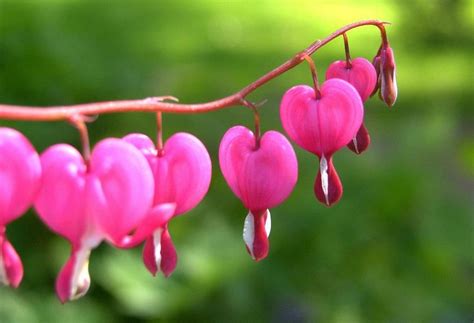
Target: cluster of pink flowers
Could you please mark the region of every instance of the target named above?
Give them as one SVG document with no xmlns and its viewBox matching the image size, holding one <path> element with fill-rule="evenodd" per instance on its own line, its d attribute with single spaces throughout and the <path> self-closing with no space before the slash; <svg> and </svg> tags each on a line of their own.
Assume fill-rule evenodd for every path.
<svg viewBox="0 0 474 323">
<path fill-rule="evenodd" d="M 199 139 L 189 133 L 178 133 L 170 137 L 162 148 L 157 148 L 149 138 L 142 134 L 131 134 L 121 139 L 110 138 L 99 141 L 86 160 L 75 148 L 67 144 L 54 145 L 39 155 L 27 139 L 18 131 L 8 128 L 0 128 L 0 283 L 16 287 L 21 283 L 23 268 L 20 258 L 6 237 L 6 225 L 20 216 L 33 206 L 40 218 L 51 230 L 67 239 L 71 245 L 71 255 L 57 276 L 56 291 L 59 299 L 64 302 L 83 296 L 90 286 L 88 262 L 91 251 L 104 241 L 118 248 L 132 248 L 144 243 L 143 260 L 146 267 L 153 275 L 160 271 L 167 277 L 173 272 L 177 263 L 177 255 L 168 227 L 169 220 L 193 209 L 206 196 L 211 180 L 211 160 L 205 147 Z M 334 62 L 326 72 L 326 80 L 320 88 L 301 85 L 294 86 L 284 94 L 280 108 L 281 121 L 286 132 L 293 141 L 304 149 L 318 156 L 320 165 L 314 186 L 315 197 L 324 205 L 331 206 L 341 198 L 343 187 L 333 163 L 333 154 L 346 145 L 358 154 L 366 150 L 371 139 L 363 123 L 364 110 L 363 103 L 379 89 L 380 98 L 391 107 L 397 96 L 393 53 L 389 45 L 383 45 L 372 63 L 363 58 Z M 258 261 L 268 256 L 271 224 L 270 209 L 280 204 L 289 196 L 297 181 L 298 165 L 293 147 L 283 134 L 276 131 L 268 131 L 261 136 L 242 126 L 235 126 L 226 132 L 219 146 L 219 163 L 224 177 L 233 192 L 249 212 L 244 221 L 243 237 L 247 249 L 252 258 Z"/>
</svg>

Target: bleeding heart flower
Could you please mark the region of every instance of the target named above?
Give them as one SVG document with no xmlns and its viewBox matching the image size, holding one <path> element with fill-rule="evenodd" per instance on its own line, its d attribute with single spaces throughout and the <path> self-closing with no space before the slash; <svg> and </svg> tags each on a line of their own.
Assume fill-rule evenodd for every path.
<svg viewBox="0 0 474 323">
<path fill-rule="evenodd" d="M 249 211 L 244 224 L 243 237 L 249 252 L 253 259 L 260 260 L 267 256 L 269 249 L 268 237 L 270 233 L 271 221 L 269 209 L 279 205 L 289 196 L 297 181 L 297 162 L 295 153 L 289 141 L 281 134 L 275 131 L 267 131 L 258 142 L 251 130 L 241 126 L 235 126 L 227 131 L 220 144 L 219 153 L 220 166 L 225 179 L 235 195 L 240 199 Z"/>
<path fill-rule="evenodd" d="M 56 291 L 61 302 L 77 299 L 86 293 L 90 284 L 88 269 L 88 261 L 91 250 L 99 245 L 103 238 L 117 245 L 122 240 L 133 240 L 135 244 L 139 243 L 156 228 L 143 225 L 144 224 L 162 224 L 157 220 L 160 216 L 166 219 L 170 217 L 174 211 L 174 205 L 162 205 L 150 216 L 154 185 L 151 171 L 146 160 L 134 146 L 120 139 L 105 139 L 98 143 L 91 154 L 90 161 L 86 162 L 77 150 L 70 145 L 60 144 L 50 147 L 41 156 L 41 164 L 43 168 L 43 182 L 35 203 L 36 210 L 43 222 L 53 231 L 68 239 L 72 247 L 71 256 L 60 272 L 56 282 Z M 136 229 L 136 237 L 128 237 L 128 233 Z"/>
<path fill-rule="evenodd" d="M 337 78 L 345 80 L 355 87 L 363 102 L 364 102 L 368 99 L 375 88 L 377 83 L 377 73 L 372 63 L 364 58 L 356 58 L 351 60 L 351 64 L 349 67 L 346 61 L 339 60 L 331 64 L 326 72 L 326 79 Z M 366 150 L 370 143 L 370 137 L 364 124 L 362 124 L 356 135 L 348 145 L 348 148 L 358 154 L 359 154 Z"/>
<path fill-rule="evenodd" d="M 169 138 L 162 149 L 158 151 L 150 138 L 142 134 L 130 134 L 122 139 L 132 144 L 140 150 L 147 159 L 152 171 L 155 182 L 155 191 L 153 205 L 161 203 L 176 203 L 175 215 L 179 215 L 187 212 L 196 206 L 203 198 L 207 192 L 210 184 L 212 169 L 210 157 L 205 147 L 199 139 L 189 133 L 177 133 Z M 146 241 L 143 252 L 144 264 L 154 276 L 160 269 L 167 278 L 174 270 L 177 263 L 177 254 L 168 230 L 168 223 L 166 222 L 153 233 Z"/>
<path fill-rule="evenodd" d="M 8 285 L 14 287 L 18 287 L 23 277 L 23 266 L 20 258 L 6 237 L 6 225 L 21 216 L 31 206 L 39 188 L 41 180 L 41 166 L 38 154 L 26 137 L 16 130 L 9 128 L 0 127 L 0 284 Z"/>
<path fill-rule="evenodd" d="M 362 123 L 364 111 L 360 96 L 354 87 L 346 81 L 339 79 L 331 79 L 324 82 L 321 88 L 321 97 L 316 100 L 315 91 L 312 87 L 304 85 L 295 86 L 288 90 L 283 97 L 280 109 L 280 114 L 283 126 L 290 137 L 300 146 L 318 156 L 320 160 L 320 167 L 314 188 L 315 194 L 319 201 L 329 206 L 337 202 L 342 195 L 343 189 L 340 180 L 332 162 L 332 157 L 335 152 L 349 143 L 356 134 Z"/>
</svg>

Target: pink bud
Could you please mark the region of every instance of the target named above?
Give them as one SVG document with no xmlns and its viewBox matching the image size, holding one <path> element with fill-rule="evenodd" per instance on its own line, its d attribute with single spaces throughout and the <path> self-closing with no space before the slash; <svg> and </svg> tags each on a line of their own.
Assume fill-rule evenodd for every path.
<svg viewBox="0 0 474 323">
<path fill-rule="evenodd" d="M 43 182 L 35 203 L 36 210 L 43 222 L 52 230 L 68 239 L 72 246 L 72 255 L 57 278 L 56 287 L 59 298 L 63 302 L 83 296 L 87 290 L 90 281 L 87 268 L 90 251 L 104 239 L 114 242 L 122 240 L 131 231 L 137 228 L 144 220 L 150 209 L 153 195 L 153 181 L 151 171 L 145 158 L 136 148 L 120 139 L 105 139 L 97 144 L 92 153 L 90 160 L 87 164 L 76 149 L 66 144 L 52 146 L 41 155 L 41 162 L 43 169 Z"/>
<path fill-rule="evenodd" d="M 23 267 L 20 258 L 13 247 L 6 238 L 5 232 L 5 228 L 8 223 L 19 217 L 31 206 L 39 188 L 41 180 L 41 165 L 38 155 L 33 147 L 28 140 L 19 132 L 13 129 L 0 127 L 0 284 L 8 285 L 14 287 L 18 287 L 23 277 Z"/>
<path fill-rule="evenodd" d="M 222 172 L 228 184 L 234 193 L 243 203 L 250 212 L 245 221 L 244 230 L 244 240 L 251 255 L 257 261 L 264 258 L 268 253 L 268 236 L 270 232 L 270 214 L 268 210 L 280 204 L 288 197 L 297 181 L 297 162 L 295 153 L 291 145 L 283 135 L 275 131 L 268 131 L 261 137 L 258 147 L 254 134 L 248 129 L 242 126 L 235 126 L 227 131 L 222 140 L 219 149 L 219 159 Z"/>
<path fill-rule="evenodd" d="M 363 102 L 367 100 L 376 87 L 377 79 L 377 74 L 375 68 L 369 61 L 364 58 L 357 58 L 351 61 L 351 66 L 347 67 L 346 61 L 336 61 L 330 65 L 326 73 L 326 79 L 335 78 L 343 79 L 353 85 L 358 92 Z M 349 149 L 359 154 L 366 150 L 370 143 L 370 137 L 364 124 L 362 124 L 353 140 L 347 145 Z"/>
<path fill-rule="evenodd" d="M 140 150 L 147 159 L 153 173 L 155 184 L 154 205 L 161 203 L 176 203 L 175 215 L 183 214 L 195 207 L 203 198 L 207 192 L 210 184 L 212 169 L 210 157 L 205 147 L 199 139 L 189 133 L 176 133 L 166 141 L 162 150 L 158 151 L 151 140 L 143 134 L 130 134 L 122 139 L 132 144 Z M 154 275 L 161 270 L 167 278 L 175 269 L 177 262 L 177 256 L 166 222 L 147 239 L 143 253 L 144 262 L 148 270 Z"/>
<path fill-rule="evenodd" d="M 283 127 L 292 139 L 303 148 L 317 155 L 321 159 L 320 170 L 321 181 L 316 180 L 314 192 L 323 191 L 324 199 L 317 193 L 316 197 L 323 203 L 329 206 L 338 201 L 342 192 L 342 186 L 332 163 L 332 155 L 338 150 L 346 145 L 353 139 L 361 125 L 364 113 L 362 101 L 356 89 L 346 81 L 339 79 L 331 79 L 324 82 L 321 88 L 321 98 L 316 100 L 314 88 L 304 85 L 295 86 L 286 92 L 282 100 L 280 111 Z M 333 192 L 331 197 L 330 192 Z"/>
<path fill-rule="evenodd" d="M 382 49 L 381 53 L 380 68 L 380 94 L 383 101 L 391 108 L 397 99 L 398 91 L 396 79 L 396 66 L 393 51 L 391 47 L 387 45 L 387 47 Z"/>
</svg>

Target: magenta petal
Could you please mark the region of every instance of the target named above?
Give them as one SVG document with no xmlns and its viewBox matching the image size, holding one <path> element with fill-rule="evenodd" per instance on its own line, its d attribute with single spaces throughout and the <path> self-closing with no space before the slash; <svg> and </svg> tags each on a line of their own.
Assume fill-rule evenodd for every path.
<svg viewBox="0 0 474 323">
<path fill-rule="evenodd" d="M 142 256 L 144 264 L 148 271 L 154 276 L 158 273 L 159 264 L 160 259 L 161 261 L 160 254 L 155 254 L 155 242 L 154 244 L 155 239 L 154 235 L 152 235 L 147 238 L 144 245 Z M 161 234 L 161 231 L 157 230 L 158 233 Z"/>
<path fill-rule="evenodd" d="M 35 208 L 42 221 L 53 231 L 63 236 L 73 243 L 79 243 L 89 226 L 91 221 L 85 213 L 84 202 L 85 204 L 85 196 L 84 191 L 86 183 L 86 166 L 81 155 L 74 147 L 64 144 L 59 144 L 51 147 L 44 152 L 41 156 L 41 162 L 43 170 L 43 176 L 41 188 L 37 196 L 35 203 Z"/>
<path fill-rule="evenodd" d="M 169 277 L 175 269 L 177 264 L 177 253 L 168 230 L 166 226 L 163 228 L 155 231 L 154 235 L 148 238 L 143 249 L 143 260 L 146 267 L 152 275 L 156 275 L 158 271 L 162 271 L 165 277 Z"/>
<path fill-rule="evenodd" d="M 91 181 L 96 180 L 97 185 L 91 185 L 88 211 L 97 223 L 102 231 L 108 239 L 118 241 L 138 226 L 147 214 L 151 206 L 154 189 L 153 177 L 148 163 L 141 153 L 132 145 L 122 140 L 110 138 L 99 142 L 94 149 L 91 156 L 89 176 Z"/>
<path fill-rule="evenodd" d="M 297 162 L 295 153 L 291 145 L 283 135 L 275 131 L 267 131 L 260 140 L 260 147 L 256 148 L 254 134 L 243 126 L 237 126 L 228 130 L 221 142 L 219 150 L 219 159 L 222 171 L 225 178 L 235 195 L 241 199 L 245 207 L 252 210 L 264 210 L 278 205 L 288 197 L 297 181 Z"/>
<path fill-rule="evenodd" d="M 357 154 L 360 154 L 366 150 L 370 144 L 371 141 L 370 136 L 367 129 L 364 124 L 362 124 L 356 135 L 353 139 L 347 146 L 348 148 Z"/>
<path fill-rule="evenodd" d="M 351 60 L 351 67 L 347 67 L 346 61 L 336 61 L 330 65 L 326 72 L 326 79 L 338 78 L 346 81 L 353 85 L 359 94 L 363 102 L 367 100 L 376 87 L 377 79 L 377 73 L 372 63 L 366 59 L 361 57 Z"/>
<path fill-rule="evenodd" d="M 20 258 L 15 250 L 8 240 L 7 240 L 5 235 L 1 231 L 5 229 L 0 227 L 0 284 L 10 286 L 16 288 L 18 287 L 23 277 L 23 266 Z"/>
<path fill-rule="evenodd" d="M 90 249 L 86 248 L 73 247 L 73 250 L 70 257 L 58 276 L 56 282 L 56 292 L 58 297 L 62 303 L 80 298 L 86 294 L 90 285 L 90 278 L 88 270 L 88 266 L 90 253 Z"/>
<path fill-rule="evenodd" d="M 165 228 L 161 235 L 161 270 L 165 276 L 165 277 L 169 277 L 175 269 L 177 264 L 177 259 L 178 261 L 176 250 L 168 230 L 169 229 Z"/>
<path fill-rule="evenodd" d="M 35 150 L 26 137 L 16 130 L 8 128 L 0 127 L 0 226 L 7 224 L 20 216 L 31 206 L 39 188 L 41 179 L 41 166 L 39 157 Z"/>
<path fill-rule="evenodd" d="M 330 79 L 323 83 L 321 90 L 321 98 L 316 100 L 313 88 L 305 85 L 295 86 L 286 92 L 281 102 L 280 115 L 284 129 L 295 142 L 303 148 L 319 156 L 325 155 L 329 156 L 349 143 L 356 134 L 362 123 L 364 113 L 361 99 L 355 88 L 346 81 L 339 79 Z"/>
</svg>

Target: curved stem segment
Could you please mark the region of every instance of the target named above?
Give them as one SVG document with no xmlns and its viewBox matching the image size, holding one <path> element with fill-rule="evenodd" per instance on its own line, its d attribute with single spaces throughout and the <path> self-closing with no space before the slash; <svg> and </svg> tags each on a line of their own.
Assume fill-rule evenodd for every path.
<svg viewBox="0 0 474 323">
<path fill-rule="evenodd" d="M 76 115 L 95 115 L 107 113 L 128 112 L 140 111 L 145 112 L 155 112 L 160 111 L 168 113 L 186 114 L 201 113 L 217 110 L 232 106 L 240 105 L 243 99 L 258 88 L 275 78 L 300 64 L 303 60 L 334 39 L 352 29 L 363 26 L 372 25 L 380 29 L 383 42 L 386 42 L 385 23 L 378 20 L 364 20 L 347 25 L 337 30 L 322 40 L 318 40 L 309 45 L 306 49 L 296 54 L 295 56 L 232 95 L 211 102 L 196 104 L 183 104 L 167 102 L 162 102 L 165 100 L 174 100 L 174 97 L 155 97 L 138 100 L 132 100 L 114 101 L 93 103 L 65 106 L 60 106 L 40 108 L 36 107 L 0 104 L 0 119 L 20 120 L 31 121 L 50 121 L 67 120 Z"/>
<path fill-rule="evenodd" d="M 343 34 L 344 44 L 346 60 L 346 68 L 348 69 L 352 68 L 352 65 L 350 51 L 348 38 L 346 34 L 346 33 Z"/>
<path fill-rule="evenodd" d="M 251 109 L 252 109 L 254 116 L 254 120 L 255 134 L 254 132 L 255 138 L 255 149 L 259 149 L 260 145 L 261 130 L 260 125 L 260 115 L 258 111 L 258 106 L 247 100 L 243 99 L 242 102 L 243 105 Z"/>
<path fill-rule="evenodd" d="M 79 115 L 74 115 L 70 117 L 69 121 L 76 127 L 79 132 L 80 135 L 83 152 L 83 157 L 86 163 L 88 164 L 90 159 L 90 142 L 86 122 L 89 118 Z"/>
<path fill-rule="evenodd" d="M 319 83 L 317 75 L 316 67 L 314 62 L 311 57 L 306 55 L 304 58 L 307 62 L 309 64 L 312 76 L 314 90 L 315 92 L 315 99 L 320 99 L 321 97 L 321 92 L 319 87 Z"/>
</svg>

